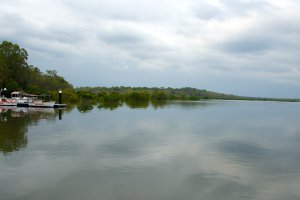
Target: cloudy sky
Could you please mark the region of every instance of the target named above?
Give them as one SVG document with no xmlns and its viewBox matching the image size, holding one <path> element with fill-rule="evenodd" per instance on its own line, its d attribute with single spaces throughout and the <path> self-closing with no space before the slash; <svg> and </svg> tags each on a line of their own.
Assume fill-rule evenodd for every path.
<svg viewBox="0 0 300 200">
<path fill-rule="evenodd" d="M 172 87 L 192 87 L 240 95 L 276 97 L 295 97 L 300 98 L 300 20 L 300 1 L 292 0 L 146 0 L 37 0 L 0 0 L 0 41 L 7 40 L 18 44 L 26 49 L 29 54 L 29 63 L 38 67 L 43 71 L 47 69 L 55 69 L 75 86 L 143 86 Z"/>
</svg>

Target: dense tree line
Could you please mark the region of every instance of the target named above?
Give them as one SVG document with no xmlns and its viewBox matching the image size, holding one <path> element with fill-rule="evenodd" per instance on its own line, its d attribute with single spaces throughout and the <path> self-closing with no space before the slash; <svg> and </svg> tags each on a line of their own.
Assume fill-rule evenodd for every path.
<svg viewBox="0 0 300 200">
<path fill-rule="evenodd" d="M 155 88 L 139 87 L 126 87 L 123 86 L 119 87 L 84 87 L 76 88 L 77 93 L 80 99 L 86 99 L 93 100 L 100 103 L 102 105 L 112 105 L 110 104 L 118 105 L 124 103 L 128 105 L 144 102 L 152 102 L 174 100 L 185 100 L 194 101 L 211 99 L 232 100 L 250 100 L 273 101 L 299 101 L 299 99 L 285 99 L 269 98 L 247 97 L 226 94 L 213 92 L 194 88 L 187 87 L 183 88 L 161 88 L 153 87 Z"/>
<path fill-rule="evenodd" d="M 155 88 L 139 87 L 126 87 L 122 86 L 120 87 L 84 87 L 76 88 L 76 90 L 79 94 L 83 92 L 97 95 L 98 99 L 103 99 L 108 98 L 105 96 L 110 96 L 112 93 L 115 97 L 118 93 L 120 99 L 125 100 L 154 100 L 158 101 L 171 100 L 190 100 L 213 99 L 245 99 L 248 97 L 243 97 L 219 93 L 187 87 L 183 88 L 161 88 L 153 87 Z"/>
<path fill-rule="evenodd" d="M 55 90 L 64 89 L 72 89 L 72 85 L 65 80 L 62 76 L 59 76 L 55 70 L 47 70 L 45 73 L 41 72 L 39 68 L 28 64 L 27 62 L 28 58 L 28 54 L 26 50 L 18 45 L 7 41 L 3 41 L 0 45 L 0 88 L 7 88 L 7 93 L 18 90 L 21 90 L 25 92 L 37 94 L 48 93 Z"/>
</svg>

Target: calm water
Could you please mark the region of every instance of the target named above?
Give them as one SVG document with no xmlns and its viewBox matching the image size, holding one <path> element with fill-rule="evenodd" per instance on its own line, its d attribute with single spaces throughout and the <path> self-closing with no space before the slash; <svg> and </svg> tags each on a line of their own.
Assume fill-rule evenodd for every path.
<svg viewBox="0 0 300 200">
<path fill-rule="evenodd" d="M 280 200 L 300 199 L 300 103 L 229 101 L 208 101 L 206 102 L 174 102 L 162 105 L 139 105 L 137 109 L 132 105 L 126 105 L 116 109 L 106 109 L 98 107 L 77 108 L 61 111 L 50 109 L 8 109 L 1 107 L 0 132 L 0 199 L 45 200 L 61 199 L 66 200 L 158 200 L 162 199 L 175 200 L 233 200 L 237 199 Z"/>
</svg>

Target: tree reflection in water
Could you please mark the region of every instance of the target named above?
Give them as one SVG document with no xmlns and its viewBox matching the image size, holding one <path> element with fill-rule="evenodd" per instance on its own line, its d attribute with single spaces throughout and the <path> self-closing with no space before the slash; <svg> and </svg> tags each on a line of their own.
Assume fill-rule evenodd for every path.
<svg viewBox="0 0 300 200">
<path fill-rule="evenodd" d="M 55 119 L 56 114 L 54 109 L 30 108 L 8 107 L 0 107 L 0 151 L 5 155 L 15 151 L 19 151 L 21 149 L 26 147 L 28 142 L 27 134 L 28 130 L 28 127 L 37 124 L 40 119 Z"/>
<path fill-rule="evenodd" d="M 151 103 L 154 109 L 160 109 L 164 108 L 168 105 L 168 101 L 164 100 L 159 100 L 161 101 L 151 101 Z"/>
<path fill-rule="evenodd" d="M 81 105 L 80 103 L 77 107 L 78 111 L 81 112 L 87 112 L 91 111 L 94 107 L 92 103 L 82 103 Z"/>
<path fill-rule="evenodd" d="M 126 100 L 126 105 L 130 108 L 134 109 L 135 108 L 141 108 L 145 109 L 148 108 L 149 104 L 149 101 L 147 100 L 135 100 L 137 101 L 132 100 L 128 100 L 127 102 Z"/>
</svg>

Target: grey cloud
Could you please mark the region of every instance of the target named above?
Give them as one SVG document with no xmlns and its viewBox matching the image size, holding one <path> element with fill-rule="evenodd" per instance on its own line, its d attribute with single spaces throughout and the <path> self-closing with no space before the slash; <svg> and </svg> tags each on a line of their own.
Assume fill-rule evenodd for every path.
<svg viewBox="0 0 300 200">
<path fill-rule="evenodd" d="M 108 32 L 104 34 L 102 33 L 100 33 L 99 39 L 104 41 L 108 43 L 108 44 L 123 45 L 140 45 L 146 41 L 146 38 L 145 38 L 140 34 L 134 32 L 134 30 L 126 31 L 121 32 L 116 30 L 117 31 Z"/>
<path fill-rule="evenodd" d="M 158 58 L 164 59 L 168 59 L 168 54 L 172 54 L 173 49 L 162 44 L 158 41 L 153 40 L 152 42 L 146 41 L 143 45 L 136 47 L 134 47 L 131 51 L 131 52 L 133 56 L 142 60 L 145 59 L 145 60 L 149 59 Z M 176 55 L 171 55 L 174 57 L 176 57 Z"/>
<path fill-rule="evenodd" d="M 271 49 L 273 44 L 274 44 L 273 41 L 266 37 L 260 35 L 255 37 L 256 36 L 243 36 L 236 38 L 231 39 L 223 44 L 223 48 L 225 52 L 240 53 L 261 53 L 264 51 Z"/>
<path fill-rule="evenodd" d="M 25 46 L 30 49 L 35 51 L 39 51 L 52 54 L 56 56 L 64 56 L 70 52 L 68 46 L 72 46 L 80 41 L 84 40 L 83 34 L 77 31 L 75 27 L 63 27 L 53 24 L 49 24 L 46 26 L 40 27 L 33 23 L 29 21 L 20 15 L 15 13 L 10 13 L 6 14 L 2 14 L 0 18 L 0 23 L 1 27 L 6 27 L 5 30 L 0 32 L 0 40 L 9 40 Z"/>
<path fill-rule="evenodd" d="M 272 5 L 265 1 L 252 0 L 248 1 L 238 0 L 227 0 L 225 1 L 220 1 L 216 4 L 212 2 L 206 1 L 199 1 L 194 3 L 192 9 L 196 17 L 197 17 L 203 20 L 217 19 L 221 20 L 238 16 L 241 17 L 247 16 L 248 15 L 252 13 L 250 12 L 256 11 L 263 12 L 261 11 L 267 12 L 273 9 Z"/>
<path fill-rule="evenodd" d="M 160 21 L 167 18 L 172 13 L 171 4 L 167 1 L 151 1 L 129 0 L 121 1 L 117 0 L 103 1 L 91 0 L 87 3 L 82 1 L 64 0 L 66 7 L 71 7 L 77 12 L 84 12 L 87 14 L 84 16 L 89 16 L 93 18 L 96 17 L 100 19 L 110 19 L 120 21 L 145 21 L 149 22 L 154 21 Z"/>
<path fill-rule="evenodd" d="M 16 41 L 23 40 L 19 38 L 22 38 L 27 31 L 25 31 L 22 33 L 21 34 L 19 30 L 26 30 L 26 26 L 28 26 L 28 24 L 23 17 L 15 13 L 3 13 L 1 14 L 0 15 L 0 25 L 1 27 L 5 27 L 0 31 L 0 35 L 1 39 L 5 40 L 5 38 L 10 39 L 12 39 L 12 41 Z"/>
<path fill-rule="evenodd" d="M 293 52 L 295 49 L 297 52 L 300 47 L 300 40 L 297 38 L 300 33 L 300 23 L 293 21 L 290 17 L 289 21 L 288 19 L 269 18 L 250 27 L 242 31 L 238 34 L 234 34 L 229 38 L 225 39 L 225 42 L 222 43 L 221 46 L 225 52 L 242 53 L 261 53 L 265 51 L 284 51 L 288 51 Z"/>
<path fill-rule="evenodd" d="M 59 42 L 64 43 L 73 44 L 77 44 L 85 40 L 85 36 L 83 32 L 78 31 L 78 28 L 76 27 L 60 27 L 54 24 L 52 25 L 50 25 L 43 30 L 40 36 L 40 37 L 44 37 L 45 40 L 50 40 Z"/>
<path fill-rule="evenodd" d="M 227 10 L 239 15 L 244 15 L 248 14 L 253 11 L 266 11 L 275 7 L 263 0 L 251 0 L 247 1 L 241 0 L 227 0 L 225 1 L 219 1 L 225 6 Z"/>
<path fill-rule="evenodd" d="M 218 7 L 214 5 L 211 4 L 211 2 L 201 1 L 198 2 L 194 4 L 192 10 L 193 10 L 193 14 L 197 17 L 201 19 L 207 20 L 215 18 L 219 18 L 223 14 L 222 10 Z"/>
<path fill-rule="evenodd" d="M 173 49 L 164 45 L 162 41 L 160 41 L 156 38 L 146 33 L 142 33 L 138 30 L 132 28 L 126 27 L 119 27 L 109 31 L 105 30 L 99 31 L 98 35 L 99 40 L 104 42 L 109 45 L 113 46 L 116 48 L 124 50 L 129 55 L 133 58 L 143 61 L 150 59 L 156 59 L 154 58 L 165 59 L 166 54 L 171 54 Z"/>
</svg>

